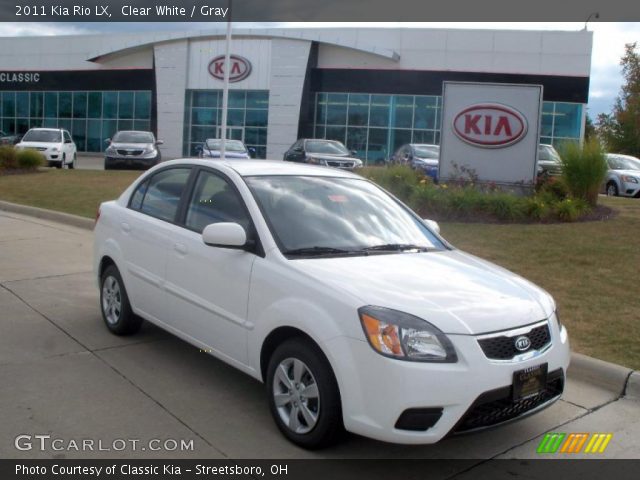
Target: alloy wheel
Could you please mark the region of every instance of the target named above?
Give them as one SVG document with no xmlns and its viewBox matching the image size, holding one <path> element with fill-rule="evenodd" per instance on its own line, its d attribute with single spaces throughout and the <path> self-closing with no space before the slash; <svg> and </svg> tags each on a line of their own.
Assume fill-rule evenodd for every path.
<svg viewBox="0 0 640 480">
<path fill-rule="evenodd" d="M 287 358 L 282 361 L 275 370 L 273 385 L 273 394 L 275 405 L 281 420 L 291 431 L 297 434 L 305 434 L 311 431 L 317 423 L 320 412 L 320 397 L 317 383 L 313 374 L 306 364 L 297 358 Z"/>
<path fill-rule="evenodd" d="M 122 297 L 119 283 L 116 278 L 112 276 L 108 276 L 103 282 L 102 295 L 102 308 L 106 319 L 109 324 L 114 325 L 119 322 L 122 311 Z"/>
</svg>

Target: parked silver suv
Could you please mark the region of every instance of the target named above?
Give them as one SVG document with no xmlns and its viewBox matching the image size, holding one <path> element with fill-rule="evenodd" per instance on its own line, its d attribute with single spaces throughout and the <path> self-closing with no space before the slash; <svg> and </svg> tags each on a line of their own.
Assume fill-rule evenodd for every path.
<svg viewBox="0 0 640 480">
<path fill-rule="evenodd" d="M 605 182 L 605 190 L 607 195 L 612 196 L 640 197 L 640 159 L 628 155 L 607 153 L 606 158 L 609 168 Z"/>
<path fill-rule="evenodd" d="M 161 154 L 158 148 L 163 142 L 155 139 L 154 133 L 145 131 L 119 131 L 113 137 L 105 140 L 109 145 L 105 152 L 104 169 L 107 170 L 117 168 L 138 167 L 146 169 L 155 165 L 161 161 Z"/>
</svg>

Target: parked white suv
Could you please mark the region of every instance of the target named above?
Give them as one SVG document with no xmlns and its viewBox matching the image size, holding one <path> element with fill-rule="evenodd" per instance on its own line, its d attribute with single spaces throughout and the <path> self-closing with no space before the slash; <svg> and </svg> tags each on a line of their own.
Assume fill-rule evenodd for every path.
<svg viewBox="0 0 640 480">
<path fill-rule="evenodd" d="M 485 428 L 526 416 L 552 404 L 562 393 L 570 355 L 567 331 L 558 318 L 552 296 L 519 276 L 452 247 L 437 232 L 435 222 L 424 221 L 403 204 L 366 179 L 346 171 L 287 162 L 179 160 L 158 165 L 136 180 L 117 200 L 101 204 L 95 228 L 94 267 L 100 290 L 100 307 L 107 328 L 117 335 L 137 332 L 144 318 L 265 383 L 274 421 L 286 437 L 303 447 L 316 448 L 333 442 L 342 429 L 387 442 L 418 444 L 435 443 L 447 435 Z"/>
<path fill-rule="evenodd" d="M 71 136 L 67 130 L 54 128 L 32 128 L 23 136 L 21 140 L 16 146 L 17 149 L 33 149 L 42 153 L 49 166 L 54 166 L 58 168 L 74 168 L 77 154 L 77 148 Z"/>
</svg>

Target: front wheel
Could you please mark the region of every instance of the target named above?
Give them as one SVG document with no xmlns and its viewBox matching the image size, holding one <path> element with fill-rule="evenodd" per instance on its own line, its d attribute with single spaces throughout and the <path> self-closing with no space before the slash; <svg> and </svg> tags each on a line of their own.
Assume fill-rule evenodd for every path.
<svg viewBox="0 0 640 480">
<path fill-rule="evenodd" d="M 606 192 L 607 196 L 618 196 L 618 194 L 619 194 L 617 185 L 613 182 L 609 182 L 606 188 Z"/>
<path fill-rule="evenodd" d="M 271 356 L 267 372 L 267 389 L 271 413 L 280 431 L 292 442 L 304 448 L 311 449 L 323 448 L 337 442 L 343 430 L 340 396 L 336 380 L 328 360 L 314 343 L 300 338 L 296 338 L 287 341 L 280 345 Z"/>
<path fill-rule="evenodd" d="M 131 308 L 126 290 L 120 274 L 117 268 L 113 264 L 105 269 L 101 277 L 100 302 L 103 319 L 108 329 L 113 333 L 117 335 L 129 335 L 137 332 L 140 328 L 142 323 L 142 319 L 134 314 Z"/>
<path fill-rule="evenodd" d="M 68 163 L 68 168 L 70 169 L 74 169 L 75 167 L 75 162 L 77 157 L 76 153 L 74 153 L 72 162 L 69 165 Z"/>
</svg>

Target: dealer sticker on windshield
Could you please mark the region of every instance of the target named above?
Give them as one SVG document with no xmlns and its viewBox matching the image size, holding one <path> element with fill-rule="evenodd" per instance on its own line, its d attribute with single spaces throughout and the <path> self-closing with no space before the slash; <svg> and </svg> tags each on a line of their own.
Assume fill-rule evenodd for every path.
<svg viewBox="0 0 640 480">
<path fill-rule="evenodd" d="M 547 378 L 548 363 L 542 364 L 514 372 L 513 379 L 513 400 L 515 401 L 522 400 L 533 397 L 539 394 L 546 388 Z"/>
</svg>

